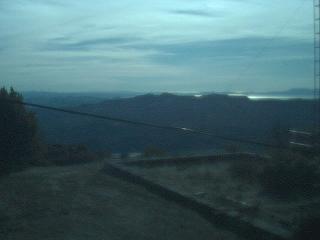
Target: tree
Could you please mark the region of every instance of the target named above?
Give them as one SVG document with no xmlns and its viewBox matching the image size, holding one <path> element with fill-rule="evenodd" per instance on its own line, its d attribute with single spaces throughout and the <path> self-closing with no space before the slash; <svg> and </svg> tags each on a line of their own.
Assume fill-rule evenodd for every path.
<svg viewBox="0 0 320 240">
<path fill-rule="evenodd" d="M 40 149 L 40 140 L 39 142 L 37 123 L 34 114 L 26 110 L 24 106 L 20 104 L 14 104 L 7 101 L 22 101 L 23 99 L 21 95 L 16 92 L 12 87 L 9 91 L 5 88 L 1 88 L 0 91 L 0 175 L 10 172 L 23 169 L 28 166 L 37 164 L 39 162 L 41 153 Z"/>
</svg>

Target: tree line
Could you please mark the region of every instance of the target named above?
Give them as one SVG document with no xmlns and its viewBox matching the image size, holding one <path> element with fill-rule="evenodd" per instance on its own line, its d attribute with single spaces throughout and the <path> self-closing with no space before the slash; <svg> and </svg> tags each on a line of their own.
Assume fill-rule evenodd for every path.
<svg viewBox="0 0 320 240">
<path fill-rule="evenodd" d="M 37 165 L 41 159 L 42 150 L 41 149 L 41 142 L 39 136 L 36 119 L 34 114 L 26 109 L 23 105 L 9 103 L 5 100 L 11 100 L 22 101 L 22 95 L 18 93 L 12 88 L 8 90 L 5 88 L 1 88 L 0 91 L 0 164 L 0 174 L 2 174 L 23 169 L 31 165 Z"/>
<path fill-rule="evenodd" d="M 29 110 L 22 104 L 14 104 L 8 101 L 23 101 L 23 96 L 12 88 L 8 89 L 2 87 L 0 90 L 0 176 L 13 172 L 22 170 L 30 166 L 61 165 L 81 163 L 91 161 L 97 159 L 97 154 L 91 152 L 83 145 L 51 145 L 44 142 L 40 136 L 37 120 L 35 114 Z"/>
</svg>

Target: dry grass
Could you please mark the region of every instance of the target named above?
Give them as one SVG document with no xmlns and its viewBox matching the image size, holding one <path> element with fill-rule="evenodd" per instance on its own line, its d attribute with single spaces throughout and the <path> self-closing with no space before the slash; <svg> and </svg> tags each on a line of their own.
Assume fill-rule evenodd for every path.
<svg viewBox="0 0 320 240">
<path fill-rule="evenodd" d="M 271 223 L 277 222 L 286 228 L 290 228 L 299 224 L 301 216 L 301 211 L 307 211 L 306 209 L 310 209 L 318 203 L 320 204 L 320 198 L 316 197 L 309 199 L 303 198 L 290 201 L 281 201 L 274 199 L 263 193 L 259 180 L 259 178 L 263 170 L 263 166 L 267 162 L 251 162 L 254 160 L 244 160 L 243 162 L 229 161 L 208 164 L 192 165 L 168 166 L 148 168 L 130 167 L 131 170 L 165 186 L 182 193 L 196 198 L 204 202 L 217 208 L 222 208 L 227 210 L 234 209 L 242 214 L 247 214 L 255 218 L 259 218 Z M 302 210 L 301 206 L 304 206 Z"/>
</svg>

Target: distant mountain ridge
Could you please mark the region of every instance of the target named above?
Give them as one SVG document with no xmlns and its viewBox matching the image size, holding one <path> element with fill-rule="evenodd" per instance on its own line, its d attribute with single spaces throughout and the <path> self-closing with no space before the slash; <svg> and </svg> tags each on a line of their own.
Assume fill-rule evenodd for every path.
<svg viewBox="0 0 320 240">
<path fill-rule="evenodd" d="M 275 129 L 285 130 L 291 128 L 305 129 L 311 127 L 313 122 L 313 101 L 307 100 L 290 100 L 286 101 L 270 100 L 253 101 L 245 97 L 232 97 L 220 94 L 213 94 L 200 97 L 188 96 L 179 96 L 167 93 L 158 95 L 150 94 L 126 98 L 111 99 L 92 104 L 84 104 L 70 109 L 132 120 L 165 125 L 190 128 L 209 131 L 219 135 L 269 142 L 274 141 Z M 51 143 L 82 143 L 96 149 L 107 149 L 114 152 L 133 151 L 141 151 L 146 147 L 152 145 L 160 147 L 169 151 L 197 149 L 212 149 L 231 144 L 214 138 L 192 135 L 182 135 L 175 132 L 142 127 L 115 122 L 111 122 L 46 111 L 33 108 L 37 114 L 43 135 Z"/>
<path fill-rule="evenodd" d="M 120 98 L 127 98 L 136 96 L 142 94 L 142 93 L 126 91 L 122 91 L 100 92 L 53 92 L 31 91 L 22 92 L 25 100 L 33 103 L 42 104 L 58 107 L 73 107 L 84 104 L 91 104 L 100 102 L 107 99 Z"/>
<path fill-rule="evenodd" d="M 95 104 L 105 100 L 124 98 L 132 98 L 134 97 L 149 94 L 146 92 L 124 91 L 89 92 L 56 92 L 34 91 L 26 91 L 22 93 L 25 100 L 34 103 L 40 104 L 44 104 L 57 107 L 75 107 L 84 104 Z M 190 92 L 173 92 L 169 94 L 180 96 L 202 96 L 214 94 L 225 95 L 237 95 L 248 96 L 252 95 L 263 96 L 275 96 L 275 98 L 278 96 L 287 96 L 293 98 L 295 97 L 300 98 L 312 98 L 314 93 L 313 89 L 301 88 L 296 88 L 283 91 L 257 92 L 249 91 L 245 92 L 213 92 L 215 91 L 207 92 L 198 91 Z M 152 92 L 151 95 L 161 95 L 163 92 Z"/>
</svg>

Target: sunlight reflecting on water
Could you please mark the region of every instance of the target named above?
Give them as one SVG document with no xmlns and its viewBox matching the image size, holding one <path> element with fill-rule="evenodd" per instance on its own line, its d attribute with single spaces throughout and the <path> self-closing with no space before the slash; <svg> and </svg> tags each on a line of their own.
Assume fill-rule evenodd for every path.
<svg viewBox="0 0 320 240">
<path fill-rule="evenodd" d="M 260 95 L 256 94 L 254 95 L 238 93 L 233 93 L 235 94 L 227 94 L 230 96 L 235 96 L 239 97 L 244 96 L 242 97 L 247 97 L 252 100 L 265 100 L 269 99 L 280 100 L 285 100 L 300 99 L 309 100 L 313 99 L 313 96 L 303 95 Z"/>
</svg>

